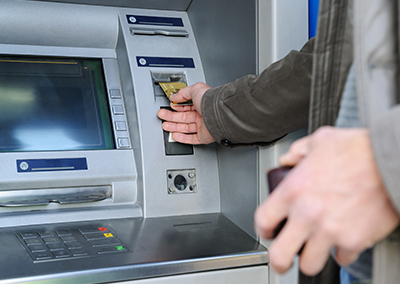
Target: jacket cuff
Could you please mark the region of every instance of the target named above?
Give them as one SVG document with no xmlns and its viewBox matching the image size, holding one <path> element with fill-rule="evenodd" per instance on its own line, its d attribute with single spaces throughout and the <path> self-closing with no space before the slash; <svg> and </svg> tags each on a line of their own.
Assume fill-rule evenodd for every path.
<svg viewBox="0 0 400 284">
<path fill-rule="evenodd" d="M 371 137 L 372 145 L 379 170 L 387 192 L 391 200 L 397 211 L 400 213 L 400 137 L 400 129 L 397 122 L 400 120 L 400 107 L 395 107 L 389 112 L 374 121 L 371 125 Z"/>
<path fill-rule="evenodd" d="M 215 88 L 210 89 L 205 92 L 202 98 L 201 105 L 201 111 L 204 123 L 207 129 L 216 142 L 221 144 L 224 146 L 231 146 L 232 144 L 223 124 L 220 117 L 220 114 L 217 107 L 218 105 L 217 101 L 219 97 L 218 94 L 224 86 L 220 86 Z"/>
</svg>

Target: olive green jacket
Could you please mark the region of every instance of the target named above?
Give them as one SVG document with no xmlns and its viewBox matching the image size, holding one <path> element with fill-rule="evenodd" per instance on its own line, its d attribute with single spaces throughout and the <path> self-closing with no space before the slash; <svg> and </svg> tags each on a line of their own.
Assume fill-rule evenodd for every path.
<svg viewBox="0 0 400 284">
<path fill-rule="evenodd" d="M 308 125 L 310 133 L 323 125 L 334 125 L 339 111 L 341 97 L 350 67 L 354 60 L 356 68 L 356 79 L 360 124 L 370 129 L 372 144 L 379 170 L 387 191 L 396 209 L 400 212 L 400 137 L 399 44 L 400 27 L 399 23 L 400 1 L 386 0 L 321 0 L 317 36 L 308 42 L 300 51 L 292 51 L 285 58 L 273 64 L 258 76 L 250 75 L 225 85 L 211 89 L 204 94 L 202 101 L 202 115 L 207 128 L 216 141 L 231 146 L 246 144 L 266 144 L 286 134 Z M 400 233 L 395 232 L 385 240 L 375 246 L 374 255 L 373 284 L 400 283 Z M 336 283 L 328 278 L 315 278 L 302 283 Z"/>
</svg>

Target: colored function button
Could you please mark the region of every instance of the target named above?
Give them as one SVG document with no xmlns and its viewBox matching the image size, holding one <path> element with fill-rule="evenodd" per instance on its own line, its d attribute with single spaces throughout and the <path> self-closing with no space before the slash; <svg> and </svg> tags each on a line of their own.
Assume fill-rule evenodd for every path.
<svg viewBox="0 0 400 284">
<path fill-rule="evenodd" d="M 114 246 L 110 247 L 106 247 L 100 248 L 98 250 L 98 254 L 114 253 L 117 252 L 123 252 L 127 251 L 124 246 Z"/>
<path fill-rule="evenodd" d="M 109 230 L 105 227 L 99 227 L 98 229 L 99 231 L 104 232 L 108 231 Z"/>
<path fill-rule="evenodd" d="M 114 237 L 112 233 L 104 233 L 104 235 L 107 239 L 108 238 Z"/>
<path fill-rule="evenodd" d="M 127 249 L 123 246 L 115 246 L 116 250 L 119 251 L 124 251 Z"/>
</svg>

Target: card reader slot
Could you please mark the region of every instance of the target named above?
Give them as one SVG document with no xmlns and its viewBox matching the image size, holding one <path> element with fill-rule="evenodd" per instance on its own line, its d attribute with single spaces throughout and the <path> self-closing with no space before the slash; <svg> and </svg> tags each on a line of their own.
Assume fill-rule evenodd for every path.
<svg viewBox="0 0 400 284">
<path fill-rule="evenodd" d="M 66 188 L 37 189 L 4 191 L 0 192 L 0 207 L 19 207 L 30 206 L 47 205 L 50 203 L 69 204 L 74 203 L 79 203 L 94 202 L 104 200 L 112 197 L 112 190 L 110 186 L 98 186 L 96 187 L 88 187 Z"/>
<path fill-rule="evenodd" d="M 162 89 L 159 84 L 161 82 L 181 82 L 186 84 L 187 85 L 186 75 L 183 73 L 156 73 L 152 72 L 151 74 L 152 78 L 154 92 L 154 96 L 157 97 L 165 97 L 165 95 Z"/>
<path fill-rule="evenodd" d="M 134 35 L 151 35 L 149 36 L 159 35 L 173 37 L 188 37 L 189 33 L 185 30 L 167 29 L 152 29 L 134 28 L 130 28 L 131 34 Z"/>
</svg>

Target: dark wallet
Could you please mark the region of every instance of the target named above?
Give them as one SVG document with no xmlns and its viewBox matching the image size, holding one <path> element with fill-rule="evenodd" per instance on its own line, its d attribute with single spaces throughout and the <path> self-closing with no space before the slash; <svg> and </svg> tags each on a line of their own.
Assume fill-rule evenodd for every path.
<svg viewBox="0 0 400 284">
<path fill-rule="evenodd" d="M 267 180 L 269 188 L 269 192 L 272 193 L 273 191 L 277 186 L 284 178 L 293 167 L 285 166 L 286 167 L 281 167 L 270 170 L 267 174 Z M 285 219 L 275 228 L 273 237 L 275 238 L 279 233 L 286 223 L 287 219 Z M 298 255 L 300 255 L 303 249 L 304 245 L 303 246 L 298 253 Z"/>
<path fill-rule="evenodd" d="M 267 179 L 269 190 L 270 195 L 277 186 L 283 179 L 292 168 L 293 167 L 284 166 L 286 167 L 281 167 L 270 170 L 267 174 Z M 285 224 L 286 223 L 286 219 L 280 223 L 274 231 L 274 233 L 273 237 L 275 238 L 279 233 Z"/>
</svg>

